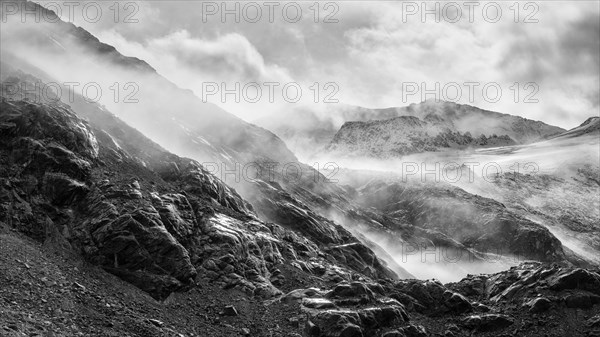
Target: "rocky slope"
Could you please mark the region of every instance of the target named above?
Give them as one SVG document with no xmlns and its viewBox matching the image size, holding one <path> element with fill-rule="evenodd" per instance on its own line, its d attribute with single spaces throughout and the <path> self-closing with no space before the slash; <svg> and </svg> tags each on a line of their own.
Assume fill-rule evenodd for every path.
<svg viewBox="0 0 600 337">
<path fill-rule="evenodd" d="M 135 104 L 105 104 L 126 122 L 158 142 L 162 146 L 206 164 L 205 167 L 217 167 L 215 174 L 225 180 L 224 170 L 262 162 L 275 162 L 280 167 L 288 163 L 301 165 L 281 140 L 268 131 L 244 122 L 211 104 L 203 103 L 189 92 L 179 89 L 157 74 L 143 61 L 122 56 L 111 46 L 104 44 L 84 30 L 58 20 L 55 24 L 29 22 L 21 27 L 6 26 L 11 30 L 3 30 L 3 43 L 11 47 L 3 57 L 3 81 L 12 99 L 22 99 L 28 95 L 14 90 L 20 86 L 22 77 L 32 73 L 43 82 L 62 83 L 67 79 L 71 81 L 78 78 L 100 82 L 105 81 L 104 76 L 108 73 L 110 81 L 136 79 L 140 85 L 139 102 Z M 247 181 L 239 170 L 227 183 L 242 191 L 246 198 L 267 200 L 273 189 L 277 190 L 277 196 L 287 196 L 289 202 L 283 203 L 278 200 L 256 204 L 257 210 L 267 220 L 290 223 L 286 217 L 289 212 L 298 212 L 311 225 L 295 226 L 309 233 L 315 242 L 321 242 L 324 236 L 331 236 L 327 243 L 336 243 L 345 249 L 337 249 L 338 254 L 354 248 L 346 245 L 352 236 L 340 226 L 317 214 L 302 202 L 304 198 L 287 189 L 288 185 L 271 184 L 272 180 L 266 178 L 261 181 Z M 104 106 L 90 105 L 76 93 L 73 100 L 66 94 L 58 98 L 72 106 L 79 116 L 87 118 L 94 127 L 110 132 L 113 125 L 100 110 L 106 110 Z M 42 58 L 28 57 L 34 53 L 20 42 L 32 38 L 40 41 L 34 52 L 52 56 Z M 126 132 L 118 131 L 119 136 L 126 142 L 130 141 L 137 146 L 143 146 L 143 142 Z M 49 16 L 54 14 L 36 5 L 27 3 Z M 313 191 L 305 189 L 310 198 L 314 198 Z M 50 58 L 61 62 L 46 62 Z M 21 70 L 25 73 L 9 76 Z M 140 150 L 132 150 L 135 157 Z M 57 49 L 56 40 L 62 47 Z M 39 97 L 33 97 L 34 101 L 39 101 Z M 305 164 L 302 168 L 309 172 Z M 377 261 L 372 255 L 370 260 Z M 68 92 L 63 86 L 63 93 Z"/>
<path fill-rule="evenodd" d="M 599 286 L 600 276 L 597 270 L 571 269 L 533 263 L 525 264 L 500 273 L 485 275 L 470 275 L 459 282 L 443 285 L 436 281 L 418 281 L 414 280 L 340 283 L 331 287 L 306 288 L 317 283 L 306 273 L 297 269 L 287 286 L 297 288 L 266 302 L 234 289 L 226 290 L 200 279 L 190 291 L 173 293 L 166 301 L 157 302 L 132 286 L 74 257 L 59 253 L 48 244 L 42 245 L 0 225 L 0 295 L 3 305 L 0 309 L 0 333 L 4 336 L 38 335 L 85 336 L 354 336 L 556 336 L 596 336 L 600 334 Z"/>
<path fill-rule="evenodd" d="M 492 185 L 503 199 L 505 205 L 515 213 L 519 215 L 548 227 L 556 237 L 560 239 L 564 246 L 568 247 L 595 264 L 600 264 L 600 227 L 597 222 L 600 217 L 600 201 L 597 197 L 600 192 L 600 174 L 597 167 L 583 166 L 576 171 L 573 177 L 562 177 L 550 174 L 529 175 L 525 174 L 507 173 L 495 178 Z"/>
<path fill-rule="evenodd" d="M 35 238 L 44 239 L 44 228 L 58 226 L 58 232 L 67 236 L 90 259 L 160 298 L 168 294 L 171 290 L 183 287 L 197 274 L 197 260 L 206 261 L 207 274 L 234 283 L 244 279 L 239 276 L 250 273 L 257 283 L 244 282 L 249 291 L 273 291 L 266 263 L 282 262 L 282 251 L 297 255 L 293 247 L 276 246 L 285 236 L 290 244 L 300 239 L 303 252 L 318 251 L 317 245 L 278 226 L 262 223 L 254 214 L 251 206 L 234 191 L 210 174 L 197 162 L 170 154 L 95 104 L 87 109 L 89 120 L 85 122 L 63 103 L 39 103 L 2 97 L 2 143 L 7 163 L 4 176 L 14 178 L 6 180 L 6 222 Z M 354 244 L 344 251 L 355 255 L 354 259 L 343 258 L 360 271 L 370 268 L 372 276 L 394 276 L 368 248 L 364 247 L 348 232 L 332 223 L 305 223 L 300 229 L 311 232 L 306 237 L 316 239 L 317 243 L 345 245 Z M 201 254 L 217 254 L 227 262 L 209 261 Z M 233 279 L 218 273 L 221 263 Z M 22 198 L 27 193 L 41 196 L 26 200 Z M 34 215 L 48 212 L 52 208 L 51 217 Z M 26 190 L 21 189 L 20 180 L 26 180 Z M 300 213 L 298 219 L 307 217 Z"/>
</svg>

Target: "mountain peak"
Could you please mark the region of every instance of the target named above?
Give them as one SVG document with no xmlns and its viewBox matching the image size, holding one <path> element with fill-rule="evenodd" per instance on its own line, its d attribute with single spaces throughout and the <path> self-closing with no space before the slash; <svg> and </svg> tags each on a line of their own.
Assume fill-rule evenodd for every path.
<svg viewBox="0 0 600 337">
<path fill-rule="evenodd" d="M 595 125 L 600 123 L 600 117 L 596 116 L 589 118 L 580 125 L 579 127 L 581 127 L 585 126 L 589 124 L 591 125 Z"/>
</svg>

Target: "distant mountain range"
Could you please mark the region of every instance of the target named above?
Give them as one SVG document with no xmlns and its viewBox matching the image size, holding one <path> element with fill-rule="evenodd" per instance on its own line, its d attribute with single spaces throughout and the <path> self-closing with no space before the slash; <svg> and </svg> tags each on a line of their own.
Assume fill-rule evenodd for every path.
<svg viewBox="0 0 600 337">
<path fill-rule="evenodd" d="M 453 148 L 458 149 L 470 147 L 503 146 L 517 144 L 514 140 L 506 135 L 499 136 L 494 134 L 488 137 L 484 134 L 474 137 L 469 131 L 462 133 L 456 130 L 451 123 L 435 115 L 429 115 L 423 120 L 413 116 L 401 116 L 386 120 L 380 120 L 365 122 L 346 122 L 337 133 L 326 150 L 338 154 L 350 156 L 382 157 L 384 158 L 430 151 L 437 151 L 443 148 Z"/>
<path fill-rule="evenodd" d="M 412 104 L 408 106 L 383 109 L 370 109 L 345 105 L 332 106 L 323 112 L 302 108 L 289 111 L 271 119 L 257 122 L 267 127 L 281 137 L 292 150 L 302 155 L 309 155 L 314 153 L 302 153 L 303 149 L 315 149 L 315 152 L 321 151 L 380 157 L 387 157 L 401 154 L 440 150 L 446 148 L 483 147 L 530 143 L 558 135 L 566 131 L 561 128 L 518 116 L 485 110 L 472 106 L 449 102 L 429 100 L 418 104 Z"/>
<path fill-rule="evenodd" d="M 402 108 L 392 109 L 400 116 L 388 119 L 359 122 L 346 122 L 336 134 L 326 150 L 337 155 L 350 156 L 388 158 L 414 153 L 452 149 L 509 146 L 507 145 L 525 144 L 544 139 L 563 133 L 564 129 L 517 116 L 484 110 L 472 106 L 446 102 L 437 102 L 432 100 Z M 390 114 L 388 109 L 384 114 Z"/>
</svg>

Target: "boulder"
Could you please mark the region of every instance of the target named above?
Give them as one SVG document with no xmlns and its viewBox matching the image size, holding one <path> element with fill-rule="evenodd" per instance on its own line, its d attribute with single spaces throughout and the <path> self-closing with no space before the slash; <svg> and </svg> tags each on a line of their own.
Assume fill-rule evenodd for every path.
<svg viewBox="0 0 600 337">
<path fill-rule="evenodd" d="M 469 316 L 463 320 L 463 325 L 467 328 L 473 330 L 485 332 L 501 330 L 513 324 L 514 323 L 513 319 L 506 315 L 498 314 L 487 314 L 483 315 L 475 315 Z"/>
<path fill-rule="evenodd" d="M 94 231 L 92 235 L 102 254 L 106 257 L 105 265 L 115 268 L 123 268 L 133 271 L 143 268 L 152 271 L 157 274 L 169 275 L 182 282 L 186 282 L 196 276 L 196 270 L 191 263 L 188 253 L 169 233 L 164 227 L 157 213 L 152 213 L 141 210 L 134 213 L 121 216 Z"/>
<path fill-rule="evenodd" d="M 52 173 L 46 172 L 42 183 L 45 196 L 53 203 L 59 205 L 66 205 L 71 204 L 80 200 L 88 193 L 89 189 L 84 183 L 68 177 L 67 175 L 58 173 Z"/>
<path fill-rule="evenodd" d="M 525 305 L 522 306 L 529 308 L 529 312 L 536 313 L 543 312 L 547 310 L 551 307 L 551 301 L 545 297 L 539 297 L 534 299 L 533 299 L 523 304 Z"/>
<path fill-rule="evenodd" d="M 595 272 L 579 268 L 572 270 L 567 270 L 551 278 L 548 282 L 550 289 L 557 291 L 572 289 L 580 289 L 589 291 L 598 295 L 600 295 L 600 275 Z"/>
<path fill-rule="evenodd" d="M 443 294 L 443 298 L 444 304 L 448 309 L 450 311 L 456 313 L 462 313 L 467 312 L 472 310 L 472 306 L 468 299 L 462 295 L 451 291 L 445 291 Z"/>
<path fill-rule="evenodd" d="M 578 293 L 572 294 L 567 296 L 563 299 L 567 307 L 572 308 L 588 309 L 596 304 L 600 303 L 600 296 L 588 293 Z"/>
<path fill-rule="evenodd" d="M 304 298 L 302 301 L 302 305 L 305 307 L 313 309 L 329 309 L 334 308 L 336 307 L 334 303 L 326 299 L 322 298 Z"/>
</svg>

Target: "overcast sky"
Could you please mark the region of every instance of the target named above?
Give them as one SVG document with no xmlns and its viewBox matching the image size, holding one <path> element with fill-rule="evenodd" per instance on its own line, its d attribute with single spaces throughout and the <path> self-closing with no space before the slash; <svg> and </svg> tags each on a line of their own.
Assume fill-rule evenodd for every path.
<svg viewBox="0 0 600 337">
<path fill-rule="evenodd" d="M 439 97 L 498 111 L 543 121 L 566 128 L 577 126 L 588 117 L 599 115 L 600 31 L 599 1 L 548 1 L 527 3 L 500 2 L 501 16 L 495 3 L 472 6 L 473 2 L 439 3 L 439 23 L 435 14 L 427 14 L 423 21 L 421 2 L 363 1 L 325 2 L 301 2 L 302 18 L 296 23 L 296 4 L 286 5 L 287 17 L 283 12 L 284 2 L 273 8 L 272 23 L 269 16 L 270 7 L 259 1 L 262 17 L 255 23 L 256 6 L 240 7 L 240 23 L 230 13 L 222 23 L 220 2 L 182 1 L 136 2 L 135 14 L 130 18 L 138 22 L 124 22 L 126 15 L 134 13 L 134 7 L 120 8 L 118 21 L 114 17 L 115 9 L 106 8 L 113 2 L 103 3 L 103 15 L 97 23 L 81 19 L 82 8 L 75 9 L 73 18 L 63 10 L 62 17 L 84 27 L 103 41 L 114 46 L 123 54 L 144 59 L 163 75 L 180 86 L 191 89 L 200 97 L 208 82 L 227 82 L 230 89 L 236 81 L 241 84 L 270 82 L 299 83 L 303 91 L 302 100 L 295 104 L 306 104 L 316 98 L 310 88 L 315 81 L 319 83 L 321 103 L 326 94 L 340 90 L 331 97 L 343 103 L 373 108 L 399 106 L 421 101 L 422 88 L 415 88 L 413 83 L 425 83 L 426 89 L 434 89 L 437 81 L 440 87 Z M 267 101 L 267 87 L 263 87 L 263 98 L 256 104 L 243 99 L 238 105 L 230 94 L 223 103 L 218 95 L 209 96 L 209 100 L 250 121 L 292 106 L 276 93 L 273 104 Z M 498 86 L 503 92 L 498 102 L 494 102 Z M 435 9 L 436 2 L 427 2 L 428 9 Z M 228 9 L 234 9 L 235 3 L 227 2 Z M 327 81 L 336 84 L 325 88 Z M 314 17 L 318 6 L 320 15 Z M 473 90 L 470 98 L 470 81 Z"/>
</svg>

